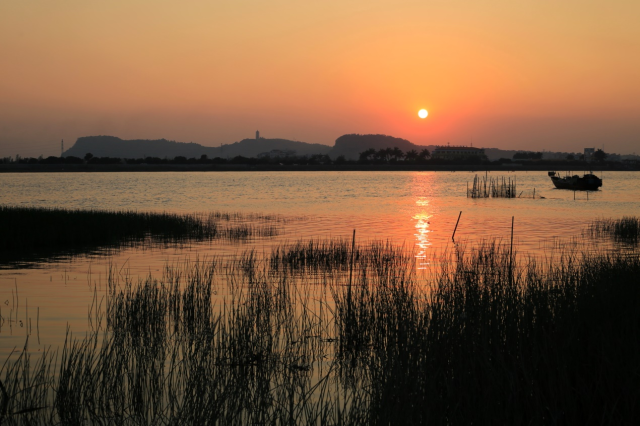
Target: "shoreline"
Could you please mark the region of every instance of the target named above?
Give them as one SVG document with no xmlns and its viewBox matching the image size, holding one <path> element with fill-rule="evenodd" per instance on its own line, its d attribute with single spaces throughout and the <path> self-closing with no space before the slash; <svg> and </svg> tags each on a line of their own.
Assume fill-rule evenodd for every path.
<svg viewBox="0 0 640 426">
<path fill-rule="evenodd" d="M 349 164 L 339 165 L 335 164 L 325 165 L 295 165 L 261 164 L 256 165 L 242 164 L 0 164 L 0 173 L 57 173 L 82 172 L 86 173 L 103 172 L 236 172 L 240 171 L 251 172 L 278 172 L 305 171 L 312 172 L 343 171 L 347 172 L 358 171 L 446 171 L 450 172 L 463 171 L 477 172 L 490 171 L 514 172 L 519 171 L 566 171 L 593 170 L 597 172 L 601 170 L 612 171 L 640 171 L 640 167 L 633 167 L 621 164 L 617 166 L 610 164 L 589 169 L 572 166 L 562 165 L 495 164 L 475 165 L 452 164 L 448 165 L 415 164 L 411 165 L 399 164 L 371 165 Z"/>
</svg>

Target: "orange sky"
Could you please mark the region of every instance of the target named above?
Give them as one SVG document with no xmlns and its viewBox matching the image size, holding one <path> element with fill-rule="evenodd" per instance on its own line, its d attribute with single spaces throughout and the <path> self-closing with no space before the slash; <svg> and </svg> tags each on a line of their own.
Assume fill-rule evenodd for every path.
<svg viewBox="0 0 640 426">
<path fill-rule="evenodd" d="M 258 128 L 265 137 L 278 137 L 331 145 L 344 133 L 383 133 L 408 139 L 417 144 L 447 143 L 513 149 L 580 151 L 587 146 L 605 147 L 605 151 L 623 153 L 640 152 L 640 0 L 455 0 L 383 1 L 365 0 L 317 1 L 166 1 L 9 0 L 0 2 L 0 156 L 58 155 L 61 138 L 69 148 L 78 136 L 106 134 L 127 138 L 163 138 L 214 146 L 253 136 Z M 416 117 L 420 107 L 430 110 L 426 121 Z"/>
</svg>

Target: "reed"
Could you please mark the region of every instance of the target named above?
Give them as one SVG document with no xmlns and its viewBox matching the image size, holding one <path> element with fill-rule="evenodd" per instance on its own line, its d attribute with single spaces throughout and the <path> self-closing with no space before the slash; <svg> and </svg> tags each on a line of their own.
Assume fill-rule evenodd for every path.
<svg viewBox="0 0 640 426">
<path fill-rule="evenodd" d="M 517 265 L 510 273 L 510 247 L 492 242 L 475 249 L 452 254 L 429 293 L 424 295 L 409 279 L 390 276 L 373 286 L 361 286 L 351 307 L 351 318 L 346 316 L 348 300 L 344 295 L 340 300 L 342 346 L 347 365 L 362 365 L 361 374 L 368 378 L 370 424 L 488 423 L 515 424 L 582 423 L 586 424 L 625 423 L 639 414 L 634 402 L 640 395 L 639 380 L 632 359 L 640 354 L 640 344 L 634 336 L 640 326 L 640 315 L 634 307 L 640 295 L 634 276 L 640 272 L 640 259 L 616 255 L 588 255 L 584 257 L 565 254 L 552 263 L 540 264 L 531 259 Z"/>
<path fill-rule="evenodd" d="M 487 180 L 487 176 L 483 177 L 479 177 L 475 175 L 471 189 L 467 183 L 467 198 L 516 198 L 517 194 L 516 185 L 516 179 L 511 180 L 511 177 L 495 177 L 497 178 L 489 177 Z M 535 199 L 535 191 L 533 197 Z"/>
<path fill-rule="evenodd" d="M 351 258 L 352 242 L 346 239 L 333 239 L 315 240 L 311 239 L 307 241 L 298 241 L 292 244 L 285 244 L 274 247 L 268 257 L 270 269 L 274 271 L 285 271 L 301 273 L 338 272 L 344 272 L 349 270 Z M 372 241 L 361 243 L 355 247 L 353 258 L 359 268 L 388 268 L 403 262 L 410 262 L 412 253 L 401 246 L 394 245 L 390 240 L 385 241 Z"/>
<path fill-rule="evenodd" d="M 458 245 L 448 252 L 434 277 L 418 275 L 412 251 L 382 241 L 356 244 L 353 266 L 347 240 L 316 240 L 282 245 L 263 255 L 249 249 L 234 259 L 215 258 L 166 266 L 163 276 L 134 283 L 111 270 L 104 301 L 94 312 L 93 329 L 82 339 L 70 335 L 61 350 L 44 353 L 33 366 L 27 347 L 4 364 L 0 376 L 7 390 L 2 413 L 5 424 L 380 424 L 627 424 L 638 418 L 640 334 L 639 285 L 640 259 L 637 255 L 564 253 L 542 260 L 520 257 L 508 246 L 492 240 L 473 247 Z"/>
<path fill-rule="evenodd" d="M 282 230 L 282 225 L 287 219 L 274 215 L 268 215 L 216 212 L 196 214 L 182 214 L 127 211 L 89 210 L 0 206 L 0 262 L 32 257 L 45 257 L 68 253 L 81 253 L 98 249 L 129 247 L 139 245 L 178 244 L 190 241 L 203 241 L 219 239 L 230 241 L 246 241 L 257 238 L 269 238 L 279 235 Z"/>
<path fill-rule="evenodd" d="M 640 240 L 640 217 L 626 216 L 619 219 L 603 218 L 599 218 L 590 224 L 588 231 L 589 236 L 604 237 L 609 237 L 614 239 L 615 241 L 637 245 Z"/>
</svg>

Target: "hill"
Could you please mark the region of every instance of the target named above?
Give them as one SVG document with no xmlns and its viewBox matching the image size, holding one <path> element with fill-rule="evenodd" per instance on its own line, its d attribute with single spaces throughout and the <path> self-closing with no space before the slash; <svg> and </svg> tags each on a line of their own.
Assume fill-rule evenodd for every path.
<svg viewBox="0 0 640 426">
<path fill-rule="evenodd" d="M 260 154 L 274 150 L 287 151 L 294 151 L 297 156 L 309 156 L 317 154 L 328 155 L 334 160 L 341 155 L 348 159 L 358 160 L 360 153 L 368 149 L 373 149 L 377 150 L 397 147 L 405 153 L 413 149 L 419 152 L 426 147 L 432 153 L 435 147 L 431 145 L 427 146 L 417 145 L 405 139 L 384 135 L 374 134 L 370 135 L 349 134 L 338 137 L 333 147 L 321 144 L 314 144 L 283 139 L 245 139 L 237 142 L 216 147 L 205 146 L 195 143 L 187 143 L 171 141 L 165 139 L 153 140 L 125 140 L 112 136 L 94 136 L 80 137 L 72 147 L 64 152 L 63 156 L 74 156 L 82 158 L 89 152 L 97 157 L 134 158 L 156 157 L 173 159 L 178 156 L 189 158 L 200 158 L 203 154 L 210 158 L 220 157 L 225 158 L 233 158 L 237 156 L 256 157 Z M 511 158 L 516 151 L 508 151 L 492 148 L 485 148 L 486 153 L 490 160 L 496 160 L 500 158 Z"/>
<path fill-rule="evenodd" d="M 123 140 L 117 137 L 109 136 L 89 136 L 78 138 L 75 144 L 69 149 L 63 153 L 63 156 L 74 156 L 82 158 L 86 153 L 90 153 L 97 157 L 138 158 L 152 157 L 167 158 L 173 158 L 177 156 L 184 156 L 188 158 L 194 157 L 198 158 L 204 154 L 210 157 L 218 156 L 219 148 L 206 147 L 195 143 L 185 143 L 170 141 L 164 139 L 156 140 Z"/>
<path fill-rule="evenodd" d="M 369 149 L 381 150 L 380 149 L 397 147 L 404 152 L 414 150 L 419 151 L 427 147 L 431 152 L 434 146 L 422 146 L 414 144 L 405 139 L 385 135 L 375 134 L 366 135 L 354 134 L 347 134 L 336 139 L 335 145 L 328 154 L 333 160 L 341 155 L 348 159 L 358 160 L 360 153 Z"/>
<path fill-rule="evenodd" d="M 183 156 L 189 158 L 199 158 L 203 155 L 213 158 L 217 157 L 232 158 L 239 155 L 247 157 L 254 157 L 261 153 L 273 150 L 293 150 L 298 155 L 327 154 L 332 148 L 328 146 L 319 144 L 313 144 L 283 139 L 247 139 L 219 147 L 209 147 L 194 143 L 184 143 L 162 139 L 156 140 L 125 140 L 112 136 L 89 136 L 78 138 L 76 142 L 71 148 L 64 152 L 63 156 L 74 156 L 82 158 L 89 152 L 96 157 L 136 158 L 156 157 L 173 159 L 178 156 Z"/>
<path fill-rule="evenodd" d="M 345 158 L 355 160 L 359 158 L 359 154 L 364 151 L 371 148 L 377 150 L 397 147 L 406 153 L 411 150 L 415 150 L 419 152 L 426 148 L 432 153 L 436 147 L 435 145 L 417 145 L 405 139 L 385 135 L 373 134 L 369 135 L 350 134 L 339 137 L 336 141 L 335 145 L 328 155 L 333 159 L 341 155 L 345 155 Z M 513 150 L 503 150 L 495 148 L 485 148 L 485 153 L 489 160 L 493 161 L 502 158 L 507 158 L 511 159 L 517 151 Z"/>
</svg>

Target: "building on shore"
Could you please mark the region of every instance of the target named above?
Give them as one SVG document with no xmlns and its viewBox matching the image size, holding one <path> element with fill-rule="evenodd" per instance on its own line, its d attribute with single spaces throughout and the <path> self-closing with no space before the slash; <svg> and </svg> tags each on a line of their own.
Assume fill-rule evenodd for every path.
<svg viewBox="0 0 640 426">
<path fill-rule="evenodd" d="M 472 158 L 488 159 L 483 148 L 470 147 L 464 146 L 436 146 L 432 154 L 432 158 L 437 159 L 454 160 L 458 160 Z"/>
</svg>

